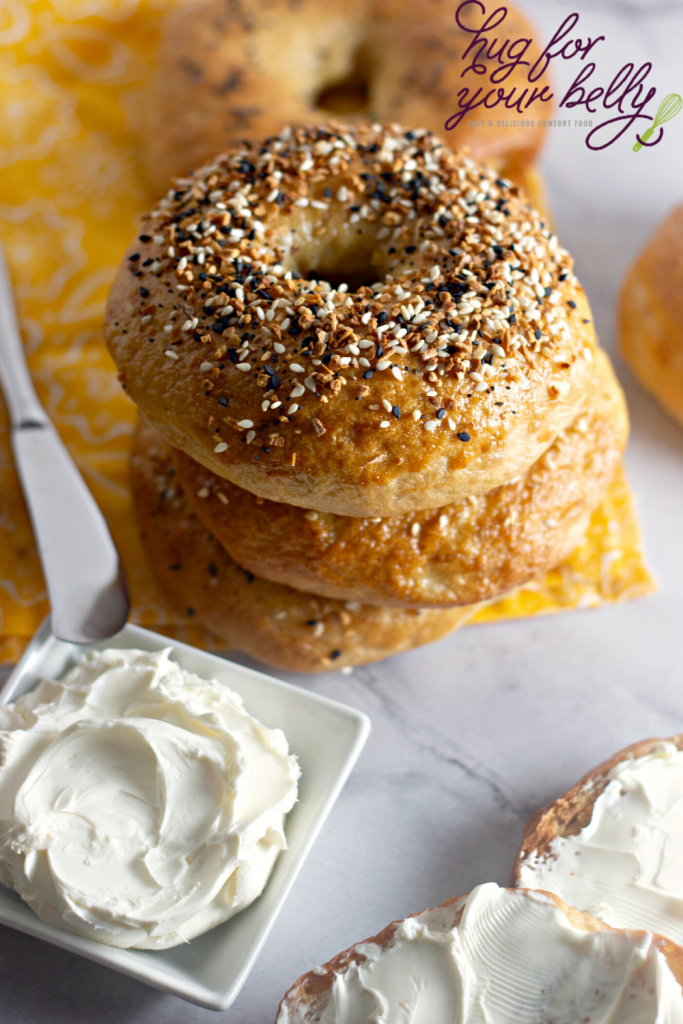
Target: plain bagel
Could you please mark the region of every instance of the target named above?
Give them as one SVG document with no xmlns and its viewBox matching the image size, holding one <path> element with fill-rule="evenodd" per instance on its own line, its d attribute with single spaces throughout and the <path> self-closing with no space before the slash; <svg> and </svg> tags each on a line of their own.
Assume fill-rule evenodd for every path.
<svg viewBox="0 0 683 1024">
<path fill-rule="evenodd" d="M 592 372 L 596 340 L 587 300 L 573 273 L 570 258 L 541 219 L 510 184 L 465 157 L 450 152 L 431 134 L 365 125 L 350 129 L 332 125 L 286 131 L 258 147 L 234 153 L 178 182 L 157 207 L 126 254 L 110 294 L 104 332 L 126 390 L 169 442 L 218 474 L 264 498 L 343 515 L 385 516 L 435 507 L 495 488 L 525 471 L 579 413 Z"/>
</svg>

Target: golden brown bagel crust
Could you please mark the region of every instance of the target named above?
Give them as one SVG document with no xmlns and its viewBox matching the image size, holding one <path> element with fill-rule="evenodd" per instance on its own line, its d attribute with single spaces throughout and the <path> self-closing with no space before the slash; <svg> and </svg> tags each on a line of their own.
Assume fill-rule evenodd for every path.
<svg viewBox="0 0 683 1024">
<path fill-rule="evenodd" d="M 539 115 L 547 114 L 548 104 L 534 102 L 523 114 L 500 107 L 494 113 L 494 123 L 506 118 L 507 126 L 489 127 L 472 129 L 467 123 L 481 116 L 481 109 L 470 112 L 453 130 L 445 131 L 445 122 L 458 111 L 458 94 L 464 87 L 492 89 L 489 77 L 500 65 L 484 60 L 489 73 L 483 78 L 470 72 L 464 81 L 460 75 L 474 57 L 477 46 L 463 63 L 461 57 L 474 38 L 457 25 L 451 0 L 431 0 L 428 7 L 405 0 L 342 0 L 332 5 L 313 0 L 212 0 L 208 3 L 178 6 L 167 15 L 148 104 L 149 124 L 145 137 L 149 173 L 159 188 L 167 187 L 170 177 L 187 172 L 213 158 L 215 154 L 278 132 L 284 124 L 324 122 L 333 113 L 349 118 L 399 122 L 443 133 L 450 148 L 469 147 L 474 158 L 495 164 L 500 173 L 515 176 L 536 154 L 544 134 Z M 540 54 L 531 26 L 519 12 L 508 6 L 507 18 L 489 37 L 532 40 L 525 56 L 531 67 Z M 530 86 L 526 79 L 527 66 L 519 65 L 500 85 L 508 95 L 515 88 L 515 98 L 547 84 L 546 75 Z M 348 88 L 327 93 L 328 110 L 316 105 L 321 92 L 348 78 Z M 462 15 L 468 27 L 480 26 L 485 19 L 472 7 Z M 511 127 L 513 119 L 524 126 Z"/>
<path fill-rule="evenodd" d="M 150 563 L 159 583 L 172 602 L 181 610 L 193 609 L 197 621 L 212 630 L 228 647 L 235 647 L 276 668 L 304 672 L 317 672 L 372 662 L 441 638 L 466 621 L 475 609 L 428 610 L 422 611 L 367 607 L 319 598 L 257 577 L 239 568 L 188 508 L 174 472 L 169 446 L 157 432 L 141 423 L 137 431 L 131 465 L 131 479 L 135 509 Z"/>
<path fill-rule="evenodd" d="M 128 392 L 168 441 L 218 474 L 262 497 L 343 515 L 384 516 L 434 507 L 489 490 L 525 471 L 578 414 L 591 376 L 595 337 L 586 298 L 571 270 L 571 260 L 531 207 L 492 173 L 445 149 L 433 136 L 360 125 L 353 132 L 329 126 L 287 133 L 256 150 L 236 153 L 201 171 L 162 201 L 125 257 L 110 294 L 104 334 Z M 346 295 L 310 280 L 288 280 L 280 268 L 309 272 L 316 267 L 391 279 Z"/>
<path fill-rule="evenodd" d="M 188 502 L 193 511 L 240 565 L 263 577 L 324 596 L 380 604 L 411 605 L 417 607 L 469 604 L 489 599 L 557 565 L 567 557 L 583 537 L 589 517 L 614 476 L 626 443 L 628 425 L 625 401 L 605 353 L 597 351 L 595 376 L 588 393 L 586 406 L 568 429 L 560 433 L 548 450 L 517 482 L 504 485 L 486 494 L 432 510 L 377 520 L 335 516 L 330 513 L 305 512 L 295 506 L 266 501 L 216 476 L 183 453 L 174 450 L 174 462 Z"/>
<path fill-rule="evenodd" d="M 620 350 L 636 377 L 668 412 L 683 426 L 683 204 L 675 209 L 659 227 L 630 270 L 622 287 L 620 301 Z"/>
<path fill-rule="evenodd" d="M 521 842 L 511 876 L 511 885 L 516 886 L 519 881 L 519 872 L 524 861 L 530 856 L 552 857 L 551 845 L 554 839 L 576 835 L 590 823 L 595 802 L 609 783 L 608 775 L 613 768 L 627 760 L 640 758 L 648 754 L 661 742 L 673 743 L 679 749 L 683 749 L 683 734 L 678 734 L 668 739 L 656 738 L 639 741 L 624 748 L 590 771 L 568 791 L 536 812 L 525 826 Z"/>
<path fill-rule="evenodd" d="M 358 948 L 370 944 L 387 948 L 402 920 L 397 920 L 390 924 L 378 934 L 355 944 L 326 963 L 301 976 L 286 993 L 279 1005 L 275 1024 L 292 1024 L 304 1020 L 310 1020 L 311 1024 L 318 1019 L 316 1015 L 323 1007 L 319 1005 L 321 998 L 329 995 L 333 986 L 335 975 L 345 974 L 353 963 L 363 963 L 365 957 Z M 555 894 L 541 890 L 516 889 L 512 890 L 522 898 L 528 893 L 540 892 L 549 897 L 564 914 L 572 926 L 584 932 L 595 932 L 607 930 L 636 931 L 627 929 L 614 929 L 587 913 L 572 907 Z M 655 935 L 655 945 L 665 956 L 669 967 L 679 984 L 683 986 L 683 949 L 662 936 Z M 459 924 L 469 893 L 443 902 L 436 910 L 453 909 L 453 928 Z"/>
</svg>

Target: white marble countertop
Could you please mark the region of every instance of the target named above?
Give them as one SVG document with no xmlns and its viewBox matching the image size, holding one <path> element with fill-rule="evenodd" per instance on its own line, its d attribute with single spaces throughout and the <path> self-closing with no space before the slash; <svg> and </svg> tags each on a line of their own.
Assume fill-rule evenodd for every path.
<svg viewBox="0 0 683 1024">
<path fill-rule="evenodd" d="M 297 677 L 295 682 L 357 706 L 372 717 L 375 732 L 321 835 L 248 982 L 234 1006 L 224 1014 L 214 1015 L 9 929 L 0 928 L 0 1018 L 4 1024 L 196 1024 L 225 1019 L 238 1024 L 271 1024 L 281 995 L 300 973 L 397 918 L 433 905 L 485 881 L 506 882 L 523 825 L 530 814 L 619 747 L 650 735 L 669 735 L 683 729 L 680 640 L 683 629 L 683 433 L 636 384 L 618 357 L 615 363 L 630 404 L 633 427 L 626 464 L 637 496 L 649 561 L 661 587 L 658 594 L 619 606 L 464 630 L 437 644 L 345 676 Z M 588 291 L 602 343 L 613 352 L 615 293 L 627 267 L 664 213 L 683 198 L 683 115 L 671 125 L 661 146 L 634 155 L 625 141 L 602 152 L 589 152 L 580 128 L 555 129 L 543 158 L 549 195 L 560 237 L 576 258 L 577 272 Z M 601 85 L 626 61 L 652 61 L 658 100 L 671 91 L 683 92 L 679 46 L 683 33 L 683 2 L 672 0 L 520 0 L 547 39 L 570 12 L 580 11 L 583 35 L 605 34 L 599 69 Z M 569 83 L 577 69 L 573 62 L 560 69 L 561 82 Z"/>
</svg>

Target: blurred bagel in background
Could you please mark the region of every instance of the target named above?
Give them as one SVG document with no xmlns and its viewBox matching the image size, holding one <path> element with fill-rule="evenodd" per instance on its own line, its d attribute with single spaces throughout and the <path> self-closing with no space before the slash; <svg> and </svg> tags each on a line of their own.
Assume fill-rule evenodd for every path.
<svg viewBox="0 0 683 1024">
<path fill-rule="evenodd" d="M 493 165 L 498 173 L 526 186 L 529 168 L 543 140 L 536 102 L 521 114 L 501 103 L 494 111 L 478 108 L 448 132 L 444 124 L 459 110 L 459 91 L 498 88 L 515 97 L 544 88 L 546 75 L 529 85 L 526 74 L 541 52 L 529 22 L 509 4 L 504 20 L 471 48 L 465 64 L 461 59 L 475 37 L 457 24 L 452 0 L 431 0 L 427 5 L 404 0 L 343 0 L 329 5 L 317 0 L 213 0 L 176 6 L 167 16 L 148 102 L 148 125 L 143 137 L 148 171 L 157 188 L 165 188 L 173 176 L 183 174 L 223 152 L 277 133 L 284 124 L 325 123 L 332 115 L 347 120 L 395 122 L 440 133 L 452 149 L 468 146 L 474 159 Z M 507 40 L 528 42 L 525 60 L 504 71 L 500 62 L 485 55 L 495 42 L 495 51 Z M 474 4 L 460 13 L 461 23 L 476 29 L 486 20 Z M 461 75 L 474 58 L 488 73 Z M 498 85 L 489 79 L 498 70 Z"/>
<path fill-rule="evenodd" d="M 620 344 L 621 352 L 637 379 L 678 422 L 683 426 L 683 204 L 673 210 L 655 232 L 629 271 L 622 287 L 619 304 Z"/>
</svg>

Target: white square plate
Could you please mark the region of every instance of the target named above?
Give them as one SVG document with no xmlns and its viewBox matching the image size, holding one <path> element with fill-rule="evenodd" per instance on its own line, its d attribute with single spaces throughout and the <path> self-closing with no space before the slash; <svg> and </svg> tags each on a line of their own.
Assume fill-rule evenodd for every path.
<svg viewBox="0 0 683 1024">
<path fill-rule="evenodd" d="M 164 951 L 120 950 L 43 923 L 16 893 L 0 885 L 0 923 L 16 928 L 209 1009 L 222 1010 L 231 1005 L 245 981 L 265 941 L 313 843 L 365 743 L 370 732 L 370 720 L 359 711 L 197 649 L 129 624 L 115 637 L 92 648 L 135 648 L 150 651 L 172 646 L 172 657 L 185 669 L 223 682 L 243 696 L 246 709 L 266 726 L 282 728 L 300 764 L 299 800 L 285 820 L 289 850 L 280 853 L 263 894 L 246 910 L 189 943 Z M 37 633 L 0 694 L 0 704 L 6 704 L 30 690 L 44 676 L 59 678 L 87 649 L 55 639 L 46 620 Z"/>
</svg>

